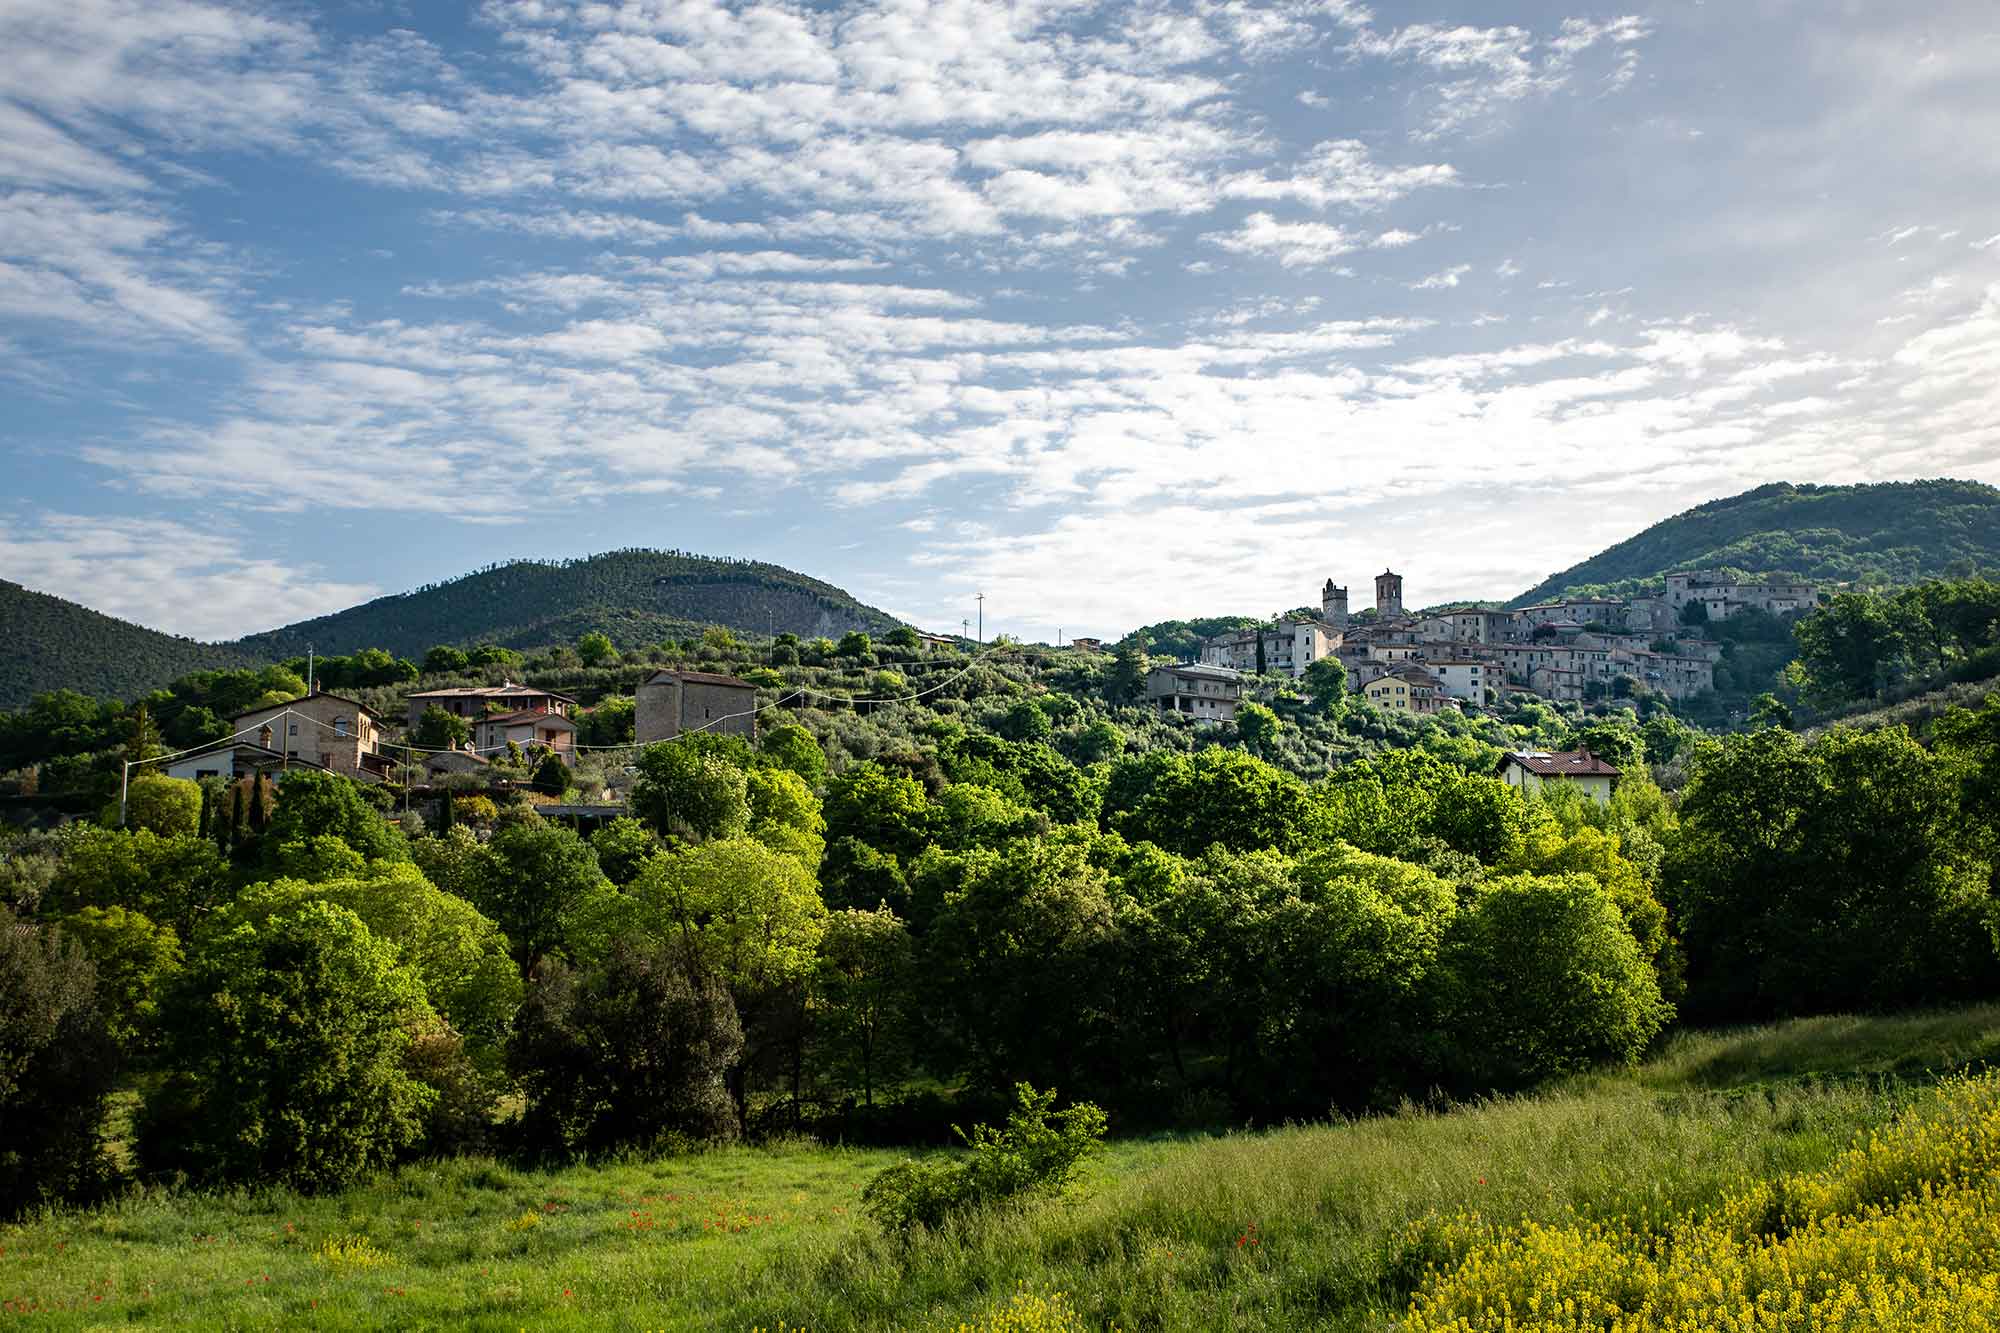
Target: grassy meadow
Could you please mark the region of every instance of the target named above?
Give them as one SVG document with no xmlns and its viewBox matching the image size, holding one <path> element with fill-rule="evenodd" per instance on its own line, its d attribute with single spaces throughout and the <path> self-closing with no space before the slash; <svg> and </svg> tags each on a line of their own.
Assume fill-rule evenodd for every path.
<svg viewBox="0 0 2000 1333">
<path fill-rule="evenodd" d="M 539 1171 L 474 1158 L 415 1165 L 343 1194 L 137 1192 L 95 1209 L 62 1210 L 0 1229 L 0 1322 L 42 1327 L 393 1327 L 713 1329 L 1088 1328 L 1387 1328 L 1420 1301 L 1424 1328 L 1474 1328 L 1488 1270 L 1530 1288 L 1581 1281 L 1521 1240 L 1559 1234 L 1576 1254 L 1603 1256 L 1602 1228 L 1621 1236 L 1628 1269 L 1695 1213 L 1736 1216 L 1750 1191 L 1779 1189 L 1785 1200 L 1846 1196 L 1825 1181 L 1871 1171 L 1867 1137 L 1911 1111 L 1906 1139 L 1970 1119 L 1931 1085 L 1943 1071 L 1984 1066 L 2000 1052 L 2000 1005 L 1891 1018 L 1831 1018 L 1675 1039 L 1639 1070 L 1595 1073 L 1533 1096 L 1342 1123 L 1112 1143 L 1076 1197 L 983 1217 L 906 1243 L 885 1237 L 858 1212 L 860 1189 L 899 1153 L 793 1144 Z M 1980 1234 L 1978 1198 L 1952 1204 L 1953 1236 Z M 1823 1240 L 1852 1259 L 1854 1238 Z"/>
</svg>

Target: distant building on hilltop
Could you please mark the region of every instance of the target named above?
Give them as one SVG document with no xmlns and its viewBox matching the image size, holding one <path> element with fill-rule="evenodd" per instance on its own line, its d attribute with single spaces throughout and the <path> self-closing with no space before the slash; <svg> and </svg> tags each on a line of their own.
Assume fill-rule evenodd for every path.
<svg viewBox="0 0 2000 1333">
<path fill-rule="evenodd" d="M 1377 615 L 1384 620 L 1399 618 L 1404 614 L 1402 576 L 1386 569 L 1375 579 Z"/>
</svg>

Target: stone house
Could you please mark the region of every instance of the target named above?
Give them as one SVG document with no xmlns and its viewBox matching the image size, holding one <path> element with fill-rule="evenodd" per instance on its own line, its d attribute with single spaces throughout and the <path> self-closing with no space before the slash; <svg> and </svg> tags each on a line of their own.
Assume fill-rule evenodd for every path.
<svg viewBox="0 0 2000 1333">
<path fill-rule="evenodd" d="M 640 744 L 673 739 L 686 732 L 703 731 L 754 738 L 756 733 L 756 686 L 732 675 L 693 671 L 661 670 L 639 685 L 635 698 L 635 738 Z"/>
<path fill-rule="evenodd" d="M 468 721 L 476 721 L 489 715 L 536 712 L 570 716 L 576 704 L 571 697 L 509 681 L 496 686 L 456 687 L 414 692 L 406 696 L 408 704 L 408 726 L 414 730 L 428 706 L 436 706 Z"/>
<path fill-rule="evenodd" d="M 1205 663 L 1163 665 L 1152 668 L 1145 677 L 1145 698 L 1148 703 L 1162 711 L 1206 721 L 1225 721 L 1234 719 L 1241 699 L 1242 674 L 1228 667 Z"/>
<path fill-rule="evenodd" d="M 1342 634 L 1327 622 L 1311 620 L 1285 620 L 1271 626 L 1258 627 L 1216 636 L 1203 643 L 1202 662 L 1248 673 L 1257 672 L 1261 645 L 1263 671 L 1301 677 L 1313 662 L 1334 653 L 1342 643 Z"/>
<path fill-rule="evenodd" d="M 260 774 L 274 777 L 286 768 L 288 762 L 284 753 L 245 741 L 219 747 L 184 757 L 161 768 L 166 776 L 197 781 L 211 776 L 233 780 Z M 293 766 L 307 765 L 305 760 L 289 760 Z"/>
<path fill-rule="evenodd" d="M 567 764 L 575 765 L 577 724 L 562 713 L 532 709 L 480 718 L 472 724 L 474 749 L 488 757 L 503 751 L 511 741 L 524 751 L 538 748 L 555 754 Z"/>
<path fill-rule="evenodd" d="M 1466 702 L 1483 705 L 1488 701 L 1488 689 L 1502 673 L 1486 662 L 1463 656 L 1425 660 L 1424 667 L 1448 696 Z"/>
<path fill-rule="evenodd" d="M 1738 582 L 1716 571 L 1690 571 L 1666 575 L 1665 601 L 1677 618 L 1688 603 L 1697 602 L 1703 605 L 1710 620 L 1723 620 L 1745 609 L 1756 609 L 1776 615 L 1795 614 L 1817 606 L 1818 590 L 1811 584 Z"/>
<path fill-rule="evenodd" d="M 1619 769 L 1594 755 L 1586 748 L 1572 752 L 1516 751 L 1502 756 L 1496 775 L 1509 785 L 1525 792 L 1536 792 L 1558 783 L 1572 784 L 1595 801 L 1608 804 L 1620 773 Z"/>
<path fill-rule="evenodd" d="M 381 781 L 391 768 L 391 758 L 380 751 L 381 731 L 379 716 L 357 701 L 327 692 L 316 692 L 304 698 L 247 712 L 232 718 L 232 732 L 250 731 L 257 746 L 281 754 L 287 762 L 304 762 L 367 781 Z"/>
</svg>

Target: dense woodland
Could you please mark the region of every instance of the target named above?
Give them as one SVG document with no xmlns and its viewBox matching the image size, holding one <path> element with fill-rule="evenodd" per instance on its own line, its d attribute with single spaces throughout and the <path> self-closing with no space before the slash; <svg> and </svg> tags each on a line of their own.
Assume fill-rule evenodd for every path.
<svg viewBox="0 0 2000 1333">
<path fill-rule="evenodd" d="M 1839 486 L 1772 484 L 1692 508 L 1551 577 L 1507 604 L 1515 607 L 1571 596 L 1635 593 L 1675 570 L 1718 569 L 1749 576 L 1791 575 L 1811 582 L 1877 589 L 1943 577 L 1963 576 L 2000 565 L 2000 489 L 1971 481 L 1933 480 Z"/>
<path fill-rule="evenodd" d="M 1649 697 L 1470 718 L 1381 714 L 1328 679 L 1263 680 L 1235 725 L 1197 729 L 1135 706 L 1147 658 L 995 647 L 976 657 L 922 648 L 910 632 L 752 645 L 717 629 L 624 655 L 601 634 L 526 658 L 497 645 L 433 648 L 417 663 L 377 650 L 313 665 L 394 719 L 409 683 L 525 675 L 584 700 L 587 740 L 612 746 L 630 735 L 629 688 L 659 660 L 724 667 L 753 679 L 771 704 L 756 743 L 718 736 L 591 754 L 577 772 L 501 758 L 499 780 L 407 793 L 312 771 L 226 785 L 140 778 L 125 829 L 84 822 L 10 840 L 0 864 L 0 979 L 17 1002 L 0 1021 L 0 1190 L 9 1206 L 111 1186 L 99 1139 L 105 1097 L 117 1086 L 138 1091 L 137 1173 L 154 1178 L 332 1187 L 407 1156 L 474 1149 L 558 1156 L 806 1130 L 832 1138 L 924 1143 L 993 1106 L 1019 1081 L 1101 1103 L 1121 1129 L 1313 1117 L 1522 1086 L 1602 1061 L 1631 1061 L 1672 1024 L 1930 1003 L 1994 994 L 2000 699 L 1941 714 L 1921 741 L 1897 726 L 1801 738 L 1770 709 L 1753 730 L 1708 736 Z M 51 694 L 0 720 L 0 763 L 92 802 L 111 796 L 120 762 L 225 726 L 231 712 L 301 692 L 300 664 L 194 675 L 133 705 Z M 1524 797 L 1489 775 L 1503 745 L 1592 746 L 1626 771 L 1613 802 Z M 1993 625 L 1966 610 L 1945 640 L 1918 635 L 1908 608 L 1984 606 L 1989 586 L 1970 582 L 1902 598 L 1908 671 L 1950 670 L 1990 648 Z M 627 797 L 629 814 L 587 835 L 538 815 L 539 803 L 603 785 Z M 1817 619 L 1800 625 L 1800 689 L 1827 691 L 1814 636 L 1846 642 Z"/>
</svg>

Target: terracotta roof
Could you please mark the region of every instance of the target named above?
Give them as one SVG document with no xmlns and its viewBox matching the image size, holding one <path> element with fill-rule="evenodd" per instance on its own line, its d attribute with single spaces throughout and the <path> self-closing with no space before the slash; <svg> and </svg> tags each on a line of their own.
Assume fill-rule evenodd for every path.
<svg viewBox="0 0 2000 1333">
<path fill-rule="evenodd" d="M 553 691 L 508 682 L 498 686 L 472 687 L 451 687 L 409 693 L 407 699 L 467 698 L 548 697 L 574 703 L 574 698 Z"/>
<path fill-rule="evenodd" d="M 684 683 L 713 685 L 754 690 L 758 688 L 753 684 L 729 674 L 679 670 L 663 670 L 650 677 L 646 683 L 650 684 L 665 679 L 676 679 Z"/>
<path fill-rule="evenodd" d="M 319 699 L 329 699 L 348 704 L 371 718 L 380 721 L 380 715 L 360 702 L 348 697 L 324 691 L 316 690 L 305 697 L 278 704 L 247 710 L 233 716 L 230 720 L 235 721 L 258 714 L 274 713 Z"/>
<path fill-rule="evenodd" d="M 1594 755 L 1587 748 L 1573 752 L 1510 752 L 1503 756 L 1499 766 L 1502 771 L 1510 763 L 1516 763 L 1531 773 L 1545 777 L 1605 776 L 1616 777 L 1620 775 L 1619 769 Z"/>
<path fill-rule="evenodd" d="M 499 724 L 510 724 L 529 721 L 545 721 L 567 727 L 572 730 L 576 730 L 576 724 L 570 719 L 560 714 L 531 710 L 521 710 L 514 712 L 476 719 L 474 725 Z"/>
</svg>

